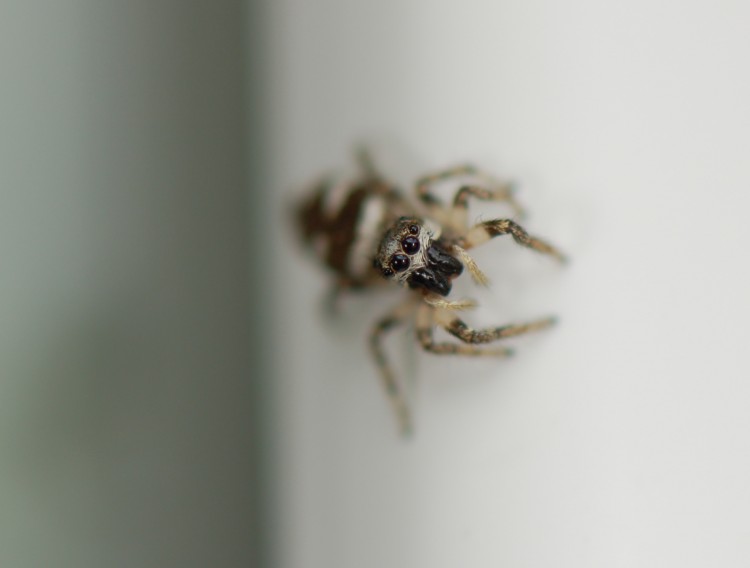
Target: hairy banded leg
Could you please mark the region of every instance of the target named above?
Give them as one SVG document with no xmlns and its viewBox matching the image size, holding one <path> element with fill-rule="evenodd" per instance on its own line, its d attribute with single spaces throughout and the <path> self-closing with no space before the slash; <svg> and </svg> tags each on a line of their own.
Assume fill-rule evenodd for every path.
<svg viewBox="0 0 750 568">
<path fill-rule="evenodd" d="M 442 320 L 448 321 L 454 316 L 445 316 L 448 312 L 423 304 L 418 309 L 416 321 L 416 332 L 419 343 L 426 351 L 437 354 L 451 354 L 471 356 L 512 356 L 513 350 L 506 348 L 481 348 L 471 345 L 448 342 L 435 343 L 433 335 L 433 328 L 436 323 L 447 329 Z"/>
<path fill-rule="evenodd" d="M 409 408 L 403 392 L 396 378 L 390 363 L 383 350 L 382 341 L 384 334 L 402 323 L 413 313 L 414 307 L 413 299 L 398 306 L 378 321 L 372 329 L 370 336 L 370 349 L 375 362 L 379 369 L 383 385 L 391 405 L 395 412 L 400 430 L 403 435 L 408 435 L 411 431 L 411 420 Z"/>
<path fill-rule="evenodd" d="M 467 217 L 468 197 L 473 196 L 479 199 L 491 201 L 508 201 L 516 214 L 520 216 L 523 212 L 519 205 L 514 201 L 512 194 L 512 185 L 506 182 L 502 182 L 470 164 L 464 164 L 428 175 L 417 180 L 416 187 L 417 196 L 422 203 L 426 205 L 430 212 L 437 215 L 439 220 L 443 221 L 456 230 L 462 231 L 467 229 Z M 469 176 L 479 179 L 483 185 L 466 185 L 460 188 L 454 198 L 452 207 L 448 209 L 444 206 L 443 202 L 431 192 L 431 186 L 436 183 L 454 178 Z"/>
<path fill-rule="evenodd" d="M 443 328 L 452 335 L 467 344 L 484 344 L 531 332 L 545 329 L 555 324 L 556 318 L 550 317 L 526 323 L 479 329 L 472 329 L 453 313 L 443 310 L 436 312 L 434 317 L 435 323 Z"/>
<path fill-rule="evenodd" d="M 561 262 L 566 262 L 566 257 L 554 247 L 543 240 L 530 236 L 522 227 L 512 220 L 506 219 L 499 219 L 480 223 L 471 228 L 463 238 L 459 240 L 458 246 L 464 249 L 470 249 L 482 244 L 495 237 L 503 235 L 510 234 L 517 243 L 521 245 L 535 250 L 541 253 L 552 256 Z"/>
<path fill-rule="evenodd" d="M 450 213 L 453 225 L 464 229 L 468 229 L 468 206 L 469 198 L 472 197 L 484 201 L 508 202 L 517 217 L 522 217 L 524 213 L 523 209 L 515 200 L 513 196 L 513 183 L 492 181 L 490 187 L 474 185 L 466 185 L 461 187 L 456 193 Z"/>
<path fill-rule="evenodd" d="M 478 170 L 472 165 L 468 164 L 465 164 L 436 172 L 422 177 L 417 180 L 415 190 L 418 198 L 424 205 L 432 216 L 442 224 L 451 224 L 451 216 L 442 200 L 433 194 L 430 187 L 435 183 L 456 177 L 473 175 L 479 175 Z"/>
<path fill-rule="evenodd" d="M 453 248 L 454 252 L 458 255 L 461 261 L 469 271 L 474 282 L 482 286 L 486 286 L 489 285 L 489 279 L 479 268 L 475 260 L 468 253 L 465 249 L 458 245 L 454 245 Z"/>
<path fill-rule="evenodd" d="M 469 299 L 464 299 L 455 301 L 449 300 L 437 294 L 431 293 L 423 293 L 423 300 L 432 307 L 453 310 L 467 310 L 475 308 L 477 305 L 476 301 Z"/>
<path fill-rule="evenodd" d="M 397 186 L 393 184 L 384 177 L 381 172 L 367 147 L 362 145 L 355 148 L 355 158 L 357 166 L 362 176 L 358 184 L 362 187 L 370 194 L 383 196 L 391 210 L 397 215 L 407 215 L 413 213 L 413 206 L 407 204 Z"/>
<path fill-rule="evenodd" d="M 479 175 L 477 168 L 469 164 L 461 165 L 426 175 L 418 179 L 416 183 L 416 192 L 419 199 L 427 205 L 436 204 L 442 205 L 442 201 L 430 192 L 430 188 L 434 183 L 450 179 L 455 177 L 473 175 Z"/>
</svg>

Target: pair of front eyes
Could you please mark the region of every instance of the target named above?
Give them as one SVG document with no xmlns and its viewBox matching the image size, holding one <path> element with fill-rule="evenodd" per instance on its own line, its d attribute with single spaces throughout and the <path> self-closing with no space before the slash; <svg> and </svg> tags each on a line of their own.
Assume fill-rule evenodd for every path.
<svg viewBox="0 0 750 568">
<path fill-rule="evenodd" d="M 420 242 L 417 236 L 419 233 L 419 226 L 414 224 L 408 227 L 409 234 L 403 237 L 400 242 L 403 253 L 396 253 L 391 256 L 389 263 L 389 268 L 383 269 L 383 275 L 387 277 L 391 276 L 395 273 L 404 271 L 408 269 L 410 265 L 410 257 L 406 255 L 415 255 L 420 249 Z"/>
</svg>

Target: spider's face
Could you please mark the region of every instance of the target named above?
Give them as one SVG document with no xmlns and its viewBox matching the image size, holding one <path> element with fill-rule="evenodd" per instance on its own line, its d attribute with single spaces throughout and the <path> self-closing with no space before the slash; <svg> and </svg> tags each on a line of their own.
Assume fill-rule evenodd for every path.
<svg viewBox="0 0 750 568">
<path fill-rule="evenodd" d="M 380 243 L 374 264 L 384 277 L 405 284 L 414 289 L 423 288 L 446 297 L 451 289 L 451 280 L 462 272 L 463 266 L 459 260 L 452 256 L 440 246 L 422 220 L 417 218 L 402 217 L 386 232 Z"/>
</svg>

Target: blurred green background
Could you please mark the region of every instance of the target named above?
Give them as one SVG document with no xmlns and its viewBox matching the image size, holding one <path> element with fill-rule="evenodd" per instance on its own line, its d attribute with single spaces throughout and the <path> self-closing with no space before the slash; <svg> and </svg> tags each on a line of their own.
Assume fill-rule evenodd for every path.
<svg viewBox="0 0 750 568">
<path fill-rule="evenodd" d="M 194 1 L 4 0 L 0 10 L 0 567 L 249 566 L 259 562 L 263 531 L 259 457 L 262 378 L 265 373 L 264 347 L 269 320 L 261 310 L 265 284 L 263 246 L 251 250 L 250 243 L 262 243 L 262 194 L 247 189 L 262 182 L 262 119 L 246 109 L 257 107 L 262 93 L 256 4 L 228 0 Z"/>
</svg>

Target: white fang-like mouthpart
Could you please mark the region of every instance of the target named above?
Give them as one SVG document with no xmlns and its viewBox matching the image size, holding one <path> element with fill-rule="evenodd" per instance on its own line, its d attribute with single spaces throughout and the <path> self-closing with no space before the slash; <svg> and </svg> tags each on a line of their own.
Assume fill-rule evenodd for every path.
<svg viewBox="0 0 750 568">
<path fill-rule="evenodd" d="M 478 267 L 475 260 L 469 255 L 467 251 L 458 245 L 454 245 L 453 249 L 459 256 L 461 260 L 466 266 L 470 273 L 473 280 L 478 284 L 482 286 L 488 286 L 490 282 L 489 278 Z"/>
<path fill-rule="evenodd" d="M 448 300 L 435 294 L 424 294 L 424 301 L 433 307 L 458 311 L 472 309 L 477 307 L 476 301 L 469 299 L 465 299 L 454 301 Z"/>
</svg>

